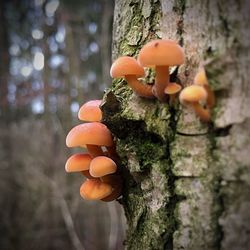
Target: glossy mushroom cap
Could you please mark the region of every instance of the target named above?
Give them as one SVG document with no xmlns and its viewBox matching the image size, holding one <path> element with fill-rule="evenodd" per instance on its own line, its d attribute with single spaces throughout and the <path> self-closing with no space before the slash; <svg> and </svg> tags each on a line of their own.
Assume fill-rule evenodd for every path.
<svg viewBox="0 0 250 250">
<path fill-rule="evenodd" d="M 81 185 L 80 190 L 80 194 L 84 199 L 93 200 L 99 200 L 104 198 L 111 194 L 113 190 L 112 186 L 110 184 L 102 182 L 100 179 L 88 179 Z"/>
<path fill-rule="evenodd" d="M 148 43 L 142 47 L 138 56 L 138 60 L 140 64 L 144 67 L 153 67 L 156 65 L 161 66 L 165 66 L 165 65 L 169 66 L 180 65 L 184 63 L 184 52 L 182 48 L 175 41 L 166 39 L 164 40 L 154 40 Z"/>
<path fill-rule="evenodd" d="M 96 177 L 101 177 L 110 174 L 115 173 L 117 169 L 117 166 L 115 162 L 111 159 L 105 156 L 99 156 L 97 157 L 96 157 L 91 161 L 89 171 L 91 175 L 91 176 Z"/>
<path fill-rule="evenodd" d="M 77 172 L 87 170 L 89 169 L 90 163 L 92 159 L 92 158 L 89 154 L 79 153 L 71 156 L 67 161 L 65 165 L 65 168 L 66 172 Z"/>
<path fill-rule="evenodd" d="M 201 68 L 196 75 L 194 79 L 194 84 L 202 86 L 208 85 L 208 81 L 206 76 L 206 72 L 205 72 L 204 68 Z"/>
<path fill-rule="evenodd" d="M 82 105 L 78 113 L 78 116 L 79 120 L 90 122 L 98 122 L 102 120 L 102 112 L 99 106 L 101 105 L 102 100 L 91 100 Z"/>
<path fill-rule="evenodd" d="M 91 123 L 86 123 L 78 125 L 71 129 L 66 138 L 66 145 L 69 147 L 75 147 L 90 144 L 88 145 L 108 146 L 112 146 L 113 144 L 111 133 L 107 127 L 103 124 L 98 122 L 93 122 Z"/>
<path fill-rule="evenodd" d="M 181 103 L 185 105 L 189 103 L 192 103 L 205 102 L 207 98 L 207 94 L 206 90 L 202 87 L 197 85 L 192 85 L 183 89 L 180 94 L 179 98 Z"/>
<path fill-rule="evenodd" d="M 116 60 L 113 63 L 110 70 L 110 74 L 112 78 L 121 78 L 126 76 L 127 75 L 134 75 L 138 77 L 143 77 L 145 74 L 143 67 L 140 66 L 135 58 L 127 56 L 124 56 L 120 57 Z"/>
</svg>

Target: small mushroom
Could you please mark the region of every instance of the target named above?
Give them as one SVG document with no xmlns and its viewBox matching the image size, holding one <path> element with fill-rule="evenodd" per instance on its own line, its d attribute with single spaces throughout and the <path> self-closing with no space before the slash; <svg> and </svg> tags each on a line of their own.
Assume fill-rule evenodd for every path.
<svg viewBox="0 0 250 250">
<path fill-rule="evenodd" d="M 120 196 L 122 192 L 123 182 L 121 176 L 116 174 L 111 174 L 113 175 L 108 175 L 101 177 L 101 180 L 105 183 L 107 183 L 111 185 L 113 189 L 112 193 L 106 197 L 101 200 L 107 202 L 108 202 L 112 201 L 116 199 Z"/>
<path fill-rule="evenodd" d="M 93 122 L 91 123 L 86 123 L 78 125 L 71 129 L 66 138 L 66 145 L 69 147 L 73 147 L 82 146 L 86 145 L 89 152 L 92 157 L 94 157 L 99 156 L 104 154 L 102 149 L 101 146 L 105 146 L 108 151 L 110 147 L 113 151 L 113 142 L 112 138 L 111 133 L 107 127 L 103 124 L 98 122 Z"/>
<path fill-rule="evenodd" d="M 113 189 L 111 185 L 107 183 L 102 182 L 100 179 L 88 179 L 81 185 L 80 190 L 80 194 L 82 197 L 83 198 L 89 200 L 100 200 L 108 196 L 112 193 Z"/>
<path fill-rule="evenodd" d="M 88 170 L 90 166 L 90 162 L 92 161 L 92 157 L 89 154 L 85 153 L 78 153 L 73 155 L 66 161 L 65 168 L 66 172 L 78 172 L 86 170 Z"/>
<path fill-rule="evenodd" d="M 206 103 L 207 99 L 207 93 L 205 89 L 201 86 L 196 85 L 192 85 L 187 87 L 182 90 L 179 97 L 181 104 L 183 104 L 185 106 L 191 106 L 202 121 L 208 122 L 211 119 L 210 110 L 205 108 L 200 104 L 202 103 Z"/>
<path fill-rule="evenodd" d="M 145 74 L 143 67 L 140 66 L 135 58 L 127 56 L 122 56 L 115 60 L 111 67 L 110 72 L 111 77 L 114 78 L 125 78 L 128 84 L 133 90 L 135 93 L 142 97 L 153 98 L 154 96 L 152 92 L 152 86 L 150 85 L 144 84 L 138 80 L 139 77 L 143 77 Z"/>
<path fill-rule="evenodd" d="M 110 174 L 115 173 L 117 169 L 117 166 L 115 162 L 111 159 L 105 156 L 97 156 L 99 157 L 95 157 L 90 163 L 89 171 L 91 176 L 96 177 L 101 177 Z"/>
<path fill-rule="evenodd" d="M 196 75 L 194 79 L 194 84 L 196 85 L 203 86 L 205 89 L 207 93 L 207 102 L 206 104 L 208 108 L 212 108 L 215 104 L 215 98 L 214 94 L 209 85 L 207 78 L 206 73 L 204 68 L 201 68 Z"/>
<path fill-rule="evenodd" d="M 176 83 L 169 83 L 166 87 L 164 91 L 164 93 L 169 95 L 170 97 L 170 104 L 174 102 L 175 101 L 175 97 L 178 92 L 182 89 L 182 86 Z"/>
<path fill-rule="evenodd" d="M 100 122 L 102 119 L 102 112 L 99 106 L 101 105 L 102 100 L 91 100 L 82 105 L 80 109 L 79 108 L 78 116 L 79 120 L 90 122 Z"/>
<path fill-rule="evenodd" d="M 154 40 L 150 42 L 143 46 L 139 53 L 138 60 L 141 66 L 146 67 L 151 67 L 151 68 L 155 67 L 156 74 L 155 83 L 153 90 L 154 95 L 161 101 L 166 101 L 166 96 L 164 92 L 165 88 L 169 83 L 169 66 L 173 66 L 180 65 L 184 63 L 184 52 L 182 48 L 175 41 L 166 39 L 164 40 Z"/>
</svg>

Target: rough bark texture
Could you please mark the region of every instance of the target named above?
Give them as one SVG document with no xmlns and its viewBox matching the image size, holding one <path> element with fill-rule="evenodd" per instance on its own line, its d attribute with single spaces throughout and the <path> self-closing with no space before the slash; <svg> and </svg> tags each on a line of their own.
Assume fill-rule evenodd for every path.
<svg viewBox="0 0 250 250">
<path fill-rule="evenodd" d="M 249 21 L 250 5 L 247 0 L 231 1 L 207 0 L 203 1 L 193 0 L 144 0 L 117 0 L 115 7 L 113 43 L 113 60 L 121 55 L 136 56 L 143 44 L 155 38 L 168 38 L 176 40 L 184 47 L 186 55 L 186 63 L 172 74 L 173 80 L 177 78 L 184 86 L 191 85 L 200 64 L 204 64 L 212 88 L 215 92 L 217 100 L 216 107 L 213 111 L 213 122 L 208 125 L 201 124 L 192 112 L 177 105 L 170 107 L 167 103 L 136 97 L 123 80 L 115 80 L 111 89 L 106 92 L 103 108 L 105 121 L 112 131 L 116 139 L 118 152 L 121 158 L 125 181 L 124 195 L 122 200 L 128 224 L 126 244 L 127 249 L 238 249 L 250 249 L 250 138 L 249 134 L 250 124 L 250 91 L 248 73 L 250 69 L 250 42 Z"/>
</svg>

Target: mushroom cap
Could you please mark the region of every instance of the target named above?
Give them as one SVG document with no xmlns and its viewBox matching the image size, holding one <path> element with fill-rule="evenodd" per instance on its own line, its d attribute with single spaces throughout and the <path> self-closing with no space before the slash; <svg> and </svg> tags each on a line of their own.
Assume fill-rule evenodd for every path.
<svg viewBox="0 0 250 250">
<path fill-rule="evenodd" d="M 204 68 L 201 68 L 195 76 L 194 80 L 194 84 L 202 86 L 208 85 L 208 81 L 206 75 L 206 73 Z"/>
<path fill-rule="evenodd" d="M 102 117 L 102 112 L 99 106 L 101 105 L 102 100 L 91 100 L 82 105 L 80 109 L 79 108 L 78 116 L 79 120 L 90 122 L 97 122 L 101 121 Z"/>
<path fill-rule="evenodd" d="M 111 159 L 105 156 L 97 156 L 91 161 L 89 171 L 91 175 L 91 176 L 96 177 L 101 177 L 110 174 L 115 173 L 117 169 L 117 166 L 115 162 Z"/>
<path fill-rule="evenodd" d="M 110 184 L 102 182 L 100 179 L 88 179 L 81 185 L 80 190 L 80 194 L 84 199 L 93 200 L 99 200 L 104 198 L 111 194 L 113 190 L 112 186 Z"/>
<path fill-rule="evenodd" d="M 112 78 L 119 78 L 124 77 L 127 75 L 134 75 L 138 77 L 143 77 L 145 74 L 145 72 L 142 66 L 140 66 L 135 58 L 127 56 L 122 56 L 115 60 L 112 65 L 110 70 L 110 74 Z"/>
<path fill-rule="evenodd" d="M 182 86 L 176 83 L 168 83 L 168 84 L 165 89 L 164 92 L 165 93 L 171 95 L 178 93 L 182 88 Z"/>
<path fill-rule="evenodd" d="M 86 123 L 78 125 L 71 129 L 66 138 L 66 145 L 69 147 L 75 147 L 84 145 L 88 144 L 92 145 L 105 146 L 112 146 L 113 144 L 111 133 L 107 127 L 103 124 L 98 122 L 94 122 L 90 123 Z"/>
<path fill-rule="evenodd" d="M 150 42 L 143 46 L 139 53 L 138 58 L 139 63 L 144 67 L 153 67 L 157 65 L 160 66 L 169 66 L 180 65 L 184 63 L 184 53 L 183 48 L 174 41 L 172 40 L 166 39 L 162 40 L 158 39 L 160 40 L 154 40 Z"/>
<path fill-rule="evenodd" d="M 183 89 L 180 94 L 179 98 L 181 103 L 185 105 L 186 104 L 191 103 L 202 102 L 206 101 L 207 97 L 207 93 L 205 89 L 201 86 L 197 85 L 192 85 Z"/>
<path fill-rule="evenodd" d="M 65 168 L 66 172 L 77 172 L 87 170 L 89 169 L 90 163 L 92 159 L 92 158 L 89 154 L 85 153 L 78 153 L 73 155 L 66 161 Z"/>
</svg>

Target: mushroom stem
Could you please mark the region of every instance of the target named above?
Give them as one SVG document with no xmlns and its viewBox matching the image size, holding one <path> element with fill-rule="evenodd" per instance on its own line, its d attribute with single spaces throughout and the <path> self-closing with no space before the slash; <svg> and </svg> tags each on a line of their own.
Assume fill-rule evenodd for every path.
<svg viewBox="0 0 250 250">
<path fill-rule="evenodd" d="M 153 88 L 154 94 L 159 100 L 164 102 L 165 101 L 167 100 L 167 97 L 164 91 L 169 82 L 169 67 L 167 66 L 157 66 L 155 67 L 156 75 L 155 80 L 155 84 Z"/>
<path fill-rule="evenodd" d="M 108 154 L 109 157 L 115 160 L 119 159 L 118 158 L 118 154 L 117 154 L 115 145 L 108 147 L 106 147 Z"/>
<path fill-rule="evenodd" d="M 210 85 L 204 85 L 204 87 L 207 93 L 207 102 L 206 104 L 207 108 L 212 108 L 215 104 L 215 97 L 214 93 L 209 86 Z"/>
<path fill-rule="evenodd" d="M 142 97 L 153 98 L 154 96 L 152 91 L 152 87 L 153 86 L 144 84 L 137 79 L 135 75 L 126 75 L 125 78 L 128 83 L 129 86 L 134 90 L 136 94 Z"/>
<path fill-rule="evenodd" d="M 176 94 L 170 94 L 169 97 L 169 104 L 172 105 L 173 105 L 176 99 Z"/>
<path fill-rule="evenodd" d="M 87 144 L 86 146 L 87 146 L 88 151 L 92 157 L 100 156 L 104 155 L 103 151 L 100 146 Z"/>
<path fill-rule="evenodd" d="M 193 107 L 195 112 L 199 117 L 201 121 L 207 122 L 211 120 L 211 117 L 210 110 L 202 107 L 199 103 L 193 103 L 192 106 Z"/>
</svg>

